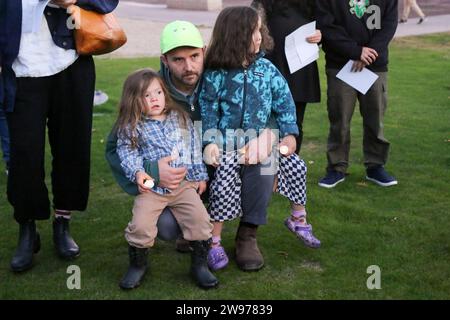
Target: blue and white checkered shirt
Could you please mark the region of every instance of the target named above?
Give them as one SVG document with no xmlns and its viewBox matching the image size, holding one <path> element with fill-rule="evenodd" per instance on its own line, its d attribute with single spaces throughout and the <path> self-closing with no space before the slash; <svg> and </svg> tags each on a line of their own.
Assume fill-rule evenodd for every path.
<svg viewBox="0 0 450 320">
<path fill-rule="evenodd" d="M 202 159 L 202 152 L 200 140 L 198 134 L 190 120 L 187 124 L 187 129 L 180 128 L 180 119 L 177 113 L 173 112 L 169 113 L 164 121 L 153 120 L 146 117 L 136 126 L 137 143 L 137 147 L 133 147 L 129 138 L 122 132 L 118 132 L 117 148 L 117 152 L 121 162 L 121 166 L 129 180 L 136 183 L 136 173 L 139 171 L 145 171 L 143 164 L 144 160 L 155 161 L 168 156 L 178 156 L 177 159 L 171 162 L 171 167 L 187 167 L 186 181 L 204 181 L 208 180 L 208 175 Z M 155 186 L 152 190 L 160 194 L 165 194 L 170 193 L 170 189 Z"/>
</svg>

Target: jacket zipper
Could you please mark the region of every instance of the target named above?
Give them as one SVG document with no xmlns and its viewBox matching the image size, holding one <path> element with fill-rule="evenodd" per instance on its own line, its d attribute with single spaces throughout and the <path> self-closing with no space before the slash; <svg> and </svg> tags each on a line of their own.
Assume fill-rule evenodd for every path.
<svg viewBox="0 0 450 320">
<path fill-rule="evenodd" d="M 244 69 L 244 80 L 243 97 L 242 114 L 240 128 L 243 129 L 243 125 L 246 108 L 246 94 L 247 94 L 246 90 L 247 84 L 247 76 L 248 72 L 247 69 Z"/>
</svg>

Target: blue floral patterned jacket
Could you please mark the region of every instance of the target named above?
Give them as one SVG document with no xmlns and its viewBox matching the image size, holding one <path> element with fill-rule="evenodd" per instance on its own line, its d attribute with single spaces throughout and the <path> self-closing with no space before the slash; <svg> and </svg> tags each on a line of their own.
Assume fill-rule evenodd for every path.
<svg viewBox="0 0 450 320">
<path fill-rule="evenodd" d="M 199 97 L 199 102 L 201 109 L 204 144 L 214 143 L 229 150 L 229 144 L 235 145 L 233 149 L 242 147 L 252 136 L 251 132 L 244 137 L 235 134 L 235 129 L 242 129 L 246 131 L 250 129 L 255 129 L 256 136 L 262 130 L 266 128 L 273 128 L 269 120 L 272 113 L 280 133 L 280 138 L 290 135 L 298 135 L 299 131 L 296 122 L 296 108 L 286 80 L 274 65 L 261 54 L 252 64 L 246 68 L 227 70 L 205 70 L 203 82 Z M 210 129 L 218 129 L 222 135 L 211 134 Z"/>
</svg>

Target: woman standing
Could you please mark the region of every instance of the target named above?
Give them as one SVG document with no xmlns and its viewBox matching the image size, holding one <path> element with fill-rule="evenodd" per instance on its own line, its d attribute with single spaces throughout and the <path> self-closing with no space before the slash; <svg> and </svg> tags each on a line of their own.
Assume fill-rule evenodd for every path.
<svg viewBox="0 0 450 320">
<path fill-rule="evenodd" d="M 251 5 L 258 10 L 265 21 L 274 40 L 274 48 L 272 52 L 268 53 L 267 57 L 281 72 L 287 81 L 296 105 L 297 119 L 300 134 L 297 138 L 297 145 L 296 154 L 300 151 L 303 138 L 303 121 L 307 103 L 315 103 L 320 102 L 320 87 L 317 63 L 314 62 L 292 74 L 290 73 L 284 49 L 286 36 L 302 26 L 314 20 L 314 0 L 254 0 Z M 321 34 L 318 29 L 315 34 L 307 38 L 307 41 L 311 43 L 319 43 L 321 40 Z"/>
<path fill-rule="evenodd" d="M 36 227 L 36 220 L 48 220 L 54 210 L 53 229 L 53 241 L 58 255 L 64 259 L 74 259 L 81 251 L 69 232 L 69 223 L 72 211 L 82 211 L 86 209 L 89 191 L 90 157 L 92 122 L 92 112 L 95 84 L 95 66 L 91 56 L 79 56 L 75 49 L 73 29 L 69 29 L 67 8 L 74 3 L 85 9 L 102 13 L 111 12 L 118 5 L 118 0 L 54 0 L 47 2 L 36 0 L 23 0 L 21 1 L 2 1 L 0 20 L 0 59 L 1 63 L 0 106 L 5 109 L 10 135 L 10 162 L 7 191 L 8 199 L 14 210 L 14 217 L 19 226 L 19 238 L 17 248 L 11 262 L 11 269 L 15 272 L 21 272 L 32 268 L 33 254 L 40 250 L 40 237 Z M 47 131 L 52 158 L 51 182 L 53 199 L 49 199 L 49 191 L 45 182 L 45 148 Z"/>
</svg>

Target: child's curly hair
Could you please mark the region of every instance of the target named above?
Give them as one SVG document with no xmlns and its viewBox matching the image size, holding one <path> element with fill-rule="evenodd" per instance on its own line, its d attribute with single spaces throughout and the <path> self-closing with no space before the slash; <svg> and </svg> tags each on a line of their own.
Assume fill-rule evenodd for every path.
<svg viewBox="0 0 450 320">
<path fill-rule="evenodd" d="M 206 69 L 234 69 L 242 67 L 243 62 L 252 63 L 256 58 L 256 54 L 251 51 L 252 35 L 258 26 L 259 14 L 254 8 L 242 6 L 224 8 L 217 18 L 213 31 L 212 37 L 206 54 L 205 65 Z M 267 28 L 262 20 L 261 31 L 262 39 L 260 51 L 270 51 L 273 47 L 273 40 L 270 36 Z"/>
</svg>

